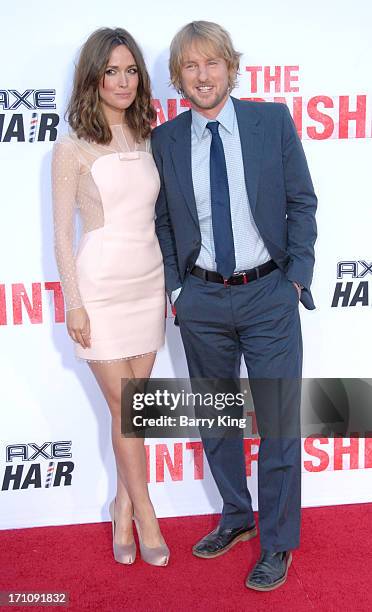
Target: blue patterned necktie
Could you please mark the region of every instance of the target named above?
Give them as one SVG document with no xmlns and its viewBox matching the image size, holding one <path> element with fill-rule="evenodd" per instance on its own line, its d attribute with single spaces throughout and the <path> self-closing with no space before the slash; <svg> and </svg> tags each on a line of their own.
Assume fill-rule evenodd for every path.
<svg viewBox="0 0 372 612">
<path fill-rule="evenodd" d="M 219 125 L 218 121 L 207 123 L 206 127 L 210 130 L 212 137 L 210 151 L 210 180 L 212 224 L 214 240 L 217 270 L 224 278 L 228 278 L 233 274 L 236 265 L 231 217 L 229 189 L 227 171 L 223 145 L 221 138 L 218 131 Z"/>
</svg>

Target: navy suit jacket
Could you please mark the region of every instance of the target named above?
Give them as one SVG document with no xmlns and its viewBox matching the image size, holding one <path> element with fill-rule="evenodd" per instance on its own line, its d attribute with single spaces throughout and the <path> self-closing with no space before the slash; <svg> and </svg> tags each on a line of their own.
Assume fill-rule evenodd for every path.
<svg viewBox="0 0 372 612">
<path fill-rule="evenodd" d="M 272 258 L 285 273 L 289 281 L 296 281 L 304 286 L 300 300 L 307 309 L 315 309 L 310 289 L 314 263 L 314 244 L 317 236 L 315 217 L 317 202 L 303 149 L 292 118 L 286 105 L 278 103 L 243 101 L 232 97 L 240 135 L 246 187 L 253 218 L 266 247 Z M 181 286 L 186 275 L 195 264 L 201 247 L 201 237 L 192 180 L 191 151 L 191 111 L 185 111 L 175 118 L 155 128 L 152 133 L 152 151 L 161 178 L 161 187 L 156 206 L 156 230 L 164 261 L 166 289 L 169 296 L 173 290 Z"/>
</svg>

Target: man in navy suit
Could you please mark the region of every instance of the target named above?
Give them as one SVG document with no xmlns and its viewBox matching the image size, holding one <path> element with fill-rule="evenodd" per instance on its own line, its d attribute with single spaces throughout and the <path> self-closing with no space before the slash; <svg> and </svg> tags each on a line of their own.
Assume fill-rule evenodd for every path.
<svg viewBox="0 0 372 612">
<path fill-rule="evenodd" d="M 176 310 L 191 378 L 238 379 L 242 354 L 247 367 L 261 440 L 258 464 L 258 490 L 261 555 L 246 579 L 246 587 L 263 591 L 272 590 L 285 582 L 291 561 L 291 550 L 299 546 L 301 494 L 300 386 L 302 366 L 302 342 L 298 306 L 300 300 L 307 309 L 314 309 L 310 288 L 313 270 L 316 233 L 315 213 L 317 202 L 302 146 L 286 105 L 237 100 L 230 95 L 236 83 L 240 54 L 236 52 L 227 32 L 217 24 L 198 20 L 187 25 L 179 31 L 171 43 L 170 70 L 172 84 L 190 101 L 191 110 L 153 130 L 152 149 L 161 180 L 161 188 L 156 207 L 156 228 L 164 260 L 167 292 Z M 257 532 L 246 477 L 243 438 L 239 437 L 203 438 L 204 447 L 211 471 L 223 500 L 223 510 L 218 526 L 193 547 L 194 555 L 207 559 L 223 554 L 238 542 L 251 539 Z"/>
</svg>

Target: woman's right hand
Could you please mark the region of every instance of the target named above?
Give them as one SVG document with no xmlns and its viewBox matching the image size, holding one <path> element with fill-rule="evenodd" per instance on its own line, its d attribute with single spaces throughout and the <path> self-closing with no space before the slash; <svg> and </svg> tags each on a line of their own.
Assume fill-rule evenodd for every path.
<svg viewBox="0 0 372 612">
<path fill-rule="evenodd" d="M 73 341 L 78 343 L 84 348 L 91 348 L 90 335 L 90 321 L 86 310 L 82 305 L 82 307 L 74 309 L 67 311 L 66 316 L 66 323 L 68 332 Z"/>
</svg>

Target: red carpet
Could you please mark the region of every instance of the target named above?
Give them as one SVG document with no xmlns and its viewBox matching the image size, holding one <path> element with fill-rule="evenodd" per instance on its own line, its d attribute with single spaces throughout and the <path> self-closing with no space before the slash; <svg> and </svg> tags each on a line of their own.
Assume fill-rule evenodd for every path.
<svg viewBox="0 0 372 612">
<path fill-rule="evenodd" d="M 162 531 L 171 550 L 171 560 L 167 568 L 153 568 L 138 559 L 133 566 L 125 567 L 114 562 L 111 552 L 111 525 L 106 523 L 0 531 L 0 590 L 33 591 L 69 591 L 71 604 L 67 607 L 21 607 L 1 608 L 22 612 L 26 609 L 34 610 L 119 612 L 124 611 L 243 611 L 287 611 L 300 612 L 310 610 L 329 612 L 372 610 L 371 578 L 372 574 L 372 504 L 303 509 L 301 548 L 293 553 L 293 561 L 286 584 L 277 590 L 267 594 L 250 591 L 244 587 L 244 577 L 259 555 L 259 539 L 239 544 L 227 554 L 213 560 L 203 560 L 193 557 L 190 552 L 192 543 L 216 525 L 216 517 L 204 516 L 161 520 Z"/>
</svg>

